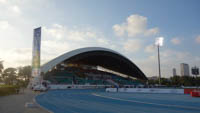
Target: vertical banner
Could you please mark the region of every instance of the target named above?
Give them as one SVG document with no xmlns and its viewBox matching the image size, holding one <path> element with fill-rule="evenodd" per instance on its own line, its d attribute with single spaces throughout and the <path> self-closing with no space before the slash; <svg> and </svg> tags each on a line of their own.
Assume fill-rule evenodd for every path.
<svg viewBox="0 0 200 113">
<path fill-rule="evenodd" d="M 40 53 L 41 39 L 41 27 L 34 29 L 33 43 L 32 58 L 32 76 L 35 77 L 39 77 L 40 75 Z"/>
</svg>

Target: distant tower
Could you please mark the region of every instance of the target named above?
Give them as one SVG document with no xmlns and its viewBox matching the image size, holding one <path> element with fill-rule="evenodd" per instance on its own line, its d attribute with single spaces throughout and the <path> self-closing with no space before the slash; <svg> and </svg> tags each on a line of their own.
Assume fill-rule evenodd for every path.
<svg viewBox="0 0 200 113">
<path fill-rule="evenodd" d="M 180 66 L 181 76 L 189 76 L 190 74 L 189 69 L 189 65 L 185 63 L 181 63 Z"/>
<path fill-rule="evenodd" d="M 172 72 L 173 70 L 173 76 L 174 76 L 178 75 L 176 73 L 176 68 L 173 68 Z"/>
</svg>

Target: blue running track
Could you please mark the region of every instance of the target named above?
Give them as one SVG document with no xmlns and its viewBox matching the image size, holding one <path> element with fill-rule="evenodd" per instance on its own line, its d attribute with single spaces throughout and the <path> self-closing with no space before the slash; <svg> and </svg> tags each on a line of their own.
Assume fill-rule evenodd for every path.
<svg viewBox="0 0 200 113">
<path fill-rule="evenodd" d="M 189 95 L 164 94 L 156 94 L 134 93 L 108 93 L 101 89 L 94 90 L 90 90 L 84 89 L 83 90 L 77 89 L 71 89 L 69 90 L 55 90 L 49 91 L 46 93 L 39 95 L 35 98 L 37 102 L 38 103 L 42 106 L 51 111 L 55 113 L 200 113 L 200 98 L 194 98 Z"/>
</svg>

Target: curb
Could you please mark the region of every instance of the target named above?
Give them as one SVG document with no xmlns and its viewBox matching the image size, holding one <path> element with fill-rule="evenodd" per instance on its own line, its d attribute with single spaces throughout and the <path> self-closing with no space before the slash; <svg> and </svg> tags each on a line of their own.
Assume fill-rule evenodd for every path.
<svg viewBox="0 0 200 113">
<path fill-rule="evenodd" d="M 51 111 L 37 103 L 37 100 L 36 102 L 35 97 L 41 95 L 45 93 L 42 93 L 37 95 L 33 98 L 33 102 L 41 108 L 45 110 L 50 113 L 55 113 Z"/>
</svg>

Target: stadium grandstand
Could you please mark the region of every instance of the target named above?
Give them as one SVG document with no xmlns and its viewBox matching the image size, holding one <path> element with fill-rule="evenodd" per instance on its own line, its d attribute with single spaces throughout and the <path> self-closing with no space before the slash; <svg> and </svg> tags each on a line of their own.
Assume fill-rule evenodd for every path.
<svg viewBox="0 0 200 113">
<path fill-rule="evenodd" d="M 135 87 L 139 85 L 140 85 L 147 80 L 147 78 L 141 70 L 132 62 L 127 58 L 119 53 L 109 49 L 97 47 L 90 47 L 86 48 L 83 48 L 74 50 L 66 53 L 52 60 L 45 64 L 41 67 L 41 76 L 42 74 L 44 80 L 49 82 L 51 84 L 75 85 L 102 85 L 106 87 L 106 86 L 125 87 Z"/>
</svg>

